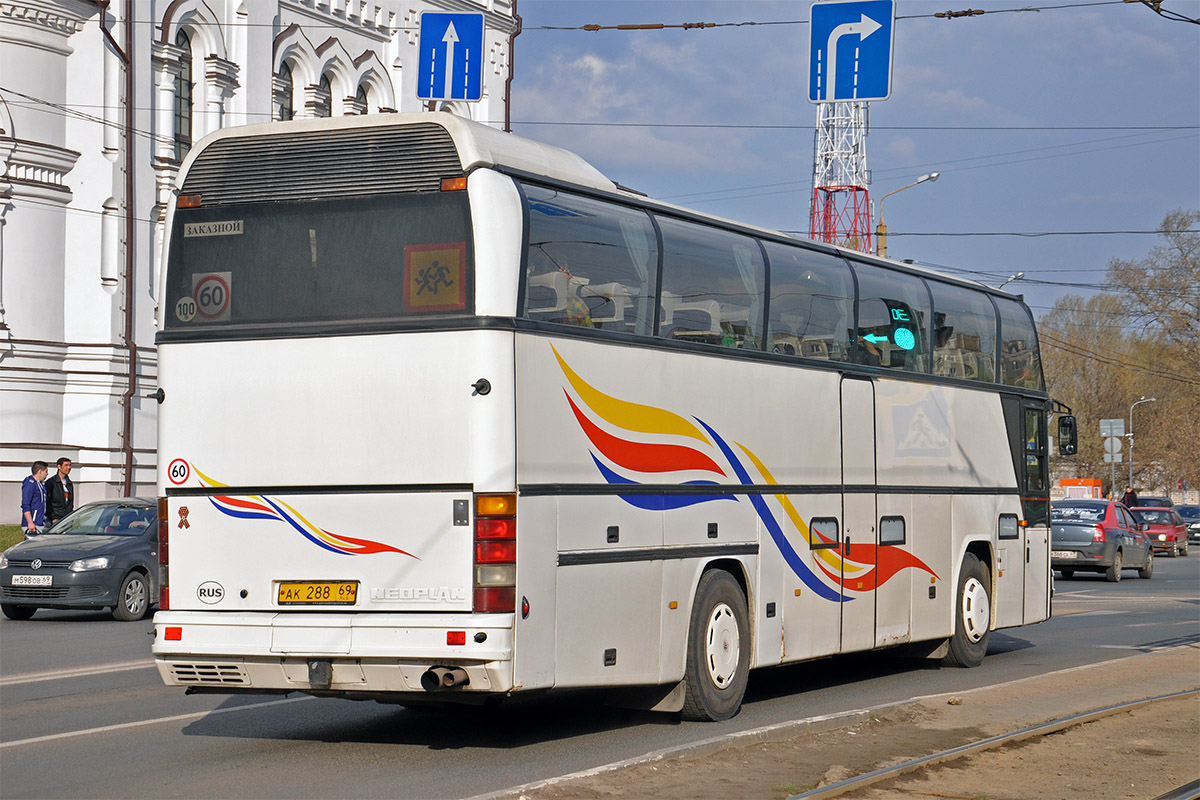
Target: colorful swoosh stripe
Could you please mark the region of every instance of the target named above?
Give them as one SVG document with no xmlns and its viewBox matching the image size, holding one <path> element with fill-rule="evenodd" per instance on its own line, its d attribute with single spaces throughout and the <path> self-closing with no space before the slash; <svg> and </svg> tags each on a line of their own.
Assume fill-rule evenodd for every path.
<svg viewBox="0 0 1200 800">
<path fill-rule="evenodd" d="M 612 397 L 583 380 L 550 345 L 575 398 L 564 386 L 564 393 L 572 413 L 592 447 L 591 458 L 605 481 L 612 486 L 643 486 L 636 476 L 709 472 L 742 485 L 779 485 L 767 466 L 746 445 L 735 443 L 762 480 L 756 481 L 730 445 L 711 426 L 696 417 L 693 422 L 673 412 Z M 746 496 L 789 568 L 812 592 L 829 601 L 846 602 L 856 598 L 846 593 L 876 590 L 903 569 L 914 568 L 938 577 L 923 561 L 904 549 L 866 544 L 844 544 L 837 548 L 811 548 L 832 542 L 807 527 L 788 495 L 751 492 Z M 628 504 L 647 510 L 674 509 L 719 500 L 739 500 L 729 493 L 695 494 L 655 493 L 651 487 L 638 492 L 617 495 Z M 793 545 L 766 499 L 773 498 L 800 537 L 808 544 L 819 573 L 813 570 Z M 672 443 L 638 441 L 628 436 L 640 434 L 673 439 Z M 715 480 L 684 480 L 675 485 L 722 485 Z M 678 442 L 680 436 L 702 443 L 709 452 L 702 451 L 690 442 Z M 622 431 L 622 436 L 604 429 L 597 422 L 602 421 L 611 430 Z M 729 468 L 717 464 L 719 456 Z"/>
<path fill-rule="evenodd" d="M 227 516 L 239 519 L 257 519 L 284 522 L 314 544 L 331 552 L 346 555 L 366 555 L 391 552 L 414 558 L 418 557 L 400 549 L 378 542 L 332 533 L 315 525 L 287 503 L 279 499 L 265 496 L 237 496 L 215 495 L 208 498 L 216 509 Z M 214 480 L 200 471 L 193 465 L 189 465 L 205 488 L 226 488 L 227 485 Z"/>
<path fill-rule="evenodd" d="M 593 447 L 592 458 L 607 483 L 616 486 L 641 487 L 645 483 L 621 472 L 662 477 L 669 473 L 711 473 L 724 478 L 726 473 L 711 456 L 696 447 L 695 442 L 711 447 L 708 439 L 696 424 L 672 412 L 615 398 L 600 391 L 582 379 L 550 345 L 560 366 L 579 402 L 575 401 L 564 386 L 564 395 L 579 425 Z M 619 495 L 629 505 L 646 510 L 671 510 L 719 500 L 738 500 L 729 494 L 667 494 L 650 490 Z M 677 485 L 700 486 L 719 484 L 713 479 L 692 478 L 677 481 Z M 646 434 L 674 440 L 669 442 L 642 442 L 630 437 Z M 600 428 L 599 421 L 625 435 L 619 436 Z"/>
</svg>

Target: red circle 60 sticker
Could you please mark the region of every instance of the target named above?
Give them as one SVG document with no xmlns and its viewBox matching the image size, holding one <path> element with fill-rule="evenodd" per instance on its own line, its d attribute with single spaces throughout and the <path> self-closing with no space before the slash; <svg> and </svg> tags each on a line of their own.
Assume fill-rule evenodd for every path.
<svg viewBox="0 0 1200 800">
<path fill-rule="evenodd" d="M 171 483 L 175 485 L 181 485 L 188 481 L 190 477 L 190 466 L 185 459 L 177 458 L 170 463 L 168 469 L 168 477 Z"/>
<path fill-rule="evenodd" d="M 212 321 L 224 321 L 228 319 L 230 298 L 229 273 L 212 273 L 202 276 L 198 276 L 193 294 L 193 298 L 196 304 L 196 311 L 202 318 Z"/>
</svg>

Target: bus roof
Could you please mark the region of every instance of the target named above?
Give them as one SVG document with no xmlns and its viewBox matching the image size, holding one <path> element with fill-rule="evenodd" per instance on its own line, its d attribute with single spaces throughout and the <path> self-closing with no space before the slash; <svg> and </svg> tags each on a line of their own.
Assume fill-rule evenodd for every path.
<svg viewBox="0 0 1200 800">
<path fill-rule="evenodd" d="M 532 140 L 446 112 L 418 112 L 414 113 L 392 113 L 309 119 L 222 128 L 206 136 L 190 150 L 179 173 L 181 182 L 196 159 L 208 146 L 225 139 L 248 138 L 285 134 L 401 126 L 421 123 L 438 125 L 447 131 L 453 142 L 464 173 L 479 167 L 495 167 L 624 197 L 640 205 L 711 221 L 721 225 L 784 239 L 858 260 L 884 261 L 894 268 L 946 281 L 972 286 L 993 294 L 1021 299 L 1021 295 L 1014 295 L 968 278 L 948 275 L 919 265 L 888 260 L 866 253 L 789 235 L 777 230 L 714 215 L 655 199 L 617 184 L 577 154 L 564 149 Z"/>
</svg>

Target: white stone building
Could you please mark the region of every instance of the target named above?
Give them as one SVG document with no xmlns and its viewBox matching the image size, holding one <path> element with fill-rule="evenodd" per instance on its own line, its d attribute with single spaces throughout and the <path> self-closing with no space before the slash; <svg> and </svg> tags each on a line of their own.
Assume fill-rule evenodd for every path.
<svg viewBox="0 0 1200 800">
<path fill-rule="evenodd" d="M 485 13 L 485 61 L 482 102 L 441 104 L 437 108 L 505 127 L 513 36 L 520 31 L 514 0 L 0 0 L 0 525 L 19 521 L 19 487 L 33 460 L 73 459 L 78 503 L 124 493 L 153 495 L 156 465 L 156 411 L 155 308 L 165 209 L 181 159 L 191 143 L 219 127 L 291 118 L 430 109 L 417 98 L 418 18 L 423 10 Z"/>
</svg>

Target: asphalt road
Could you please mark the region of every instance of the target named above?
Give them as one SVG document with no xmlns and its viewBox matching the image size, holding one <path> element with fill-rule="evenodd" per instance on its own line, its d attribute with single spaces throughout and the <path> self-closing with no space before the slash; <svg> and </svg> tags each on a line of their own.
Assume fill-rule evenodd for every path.
<svg viewBox="0 0 1200 800">
<path fill-rule="evenodd" d="M 1157 559 L 1152 581 L 1139 580 L 1132 571 L 1117 585 L 1089 575 L 1057 583 L 1054 619 L 1040 625 L 994 633 L 985 665 L 974 670 L 945 669 L 877 654 L 851 656 L 756 672 L 751 679 L 743 712 L 725 724 L 684 723 L 671 716 L 609 709 L 596 693 L 556 694 L 492 710 L 422 710 L 294 695 L 285 698 L 192 696 L 162 685 L 150 663 L 150 622 L 121 623 L 102 613 L 40 611 L 30 622 L 0 621 L 0 794 L 6 798 L 246 797 L 263 798 L 385 797 L 420 798 L 468 797 L 638 756 L 647 752 L 777 723 L 1002 682 L 1200 639 L 1200 558 Z M 1137 681 L 1139 677 L 1114 669 L 1111 681 Z"/>
</svg>

